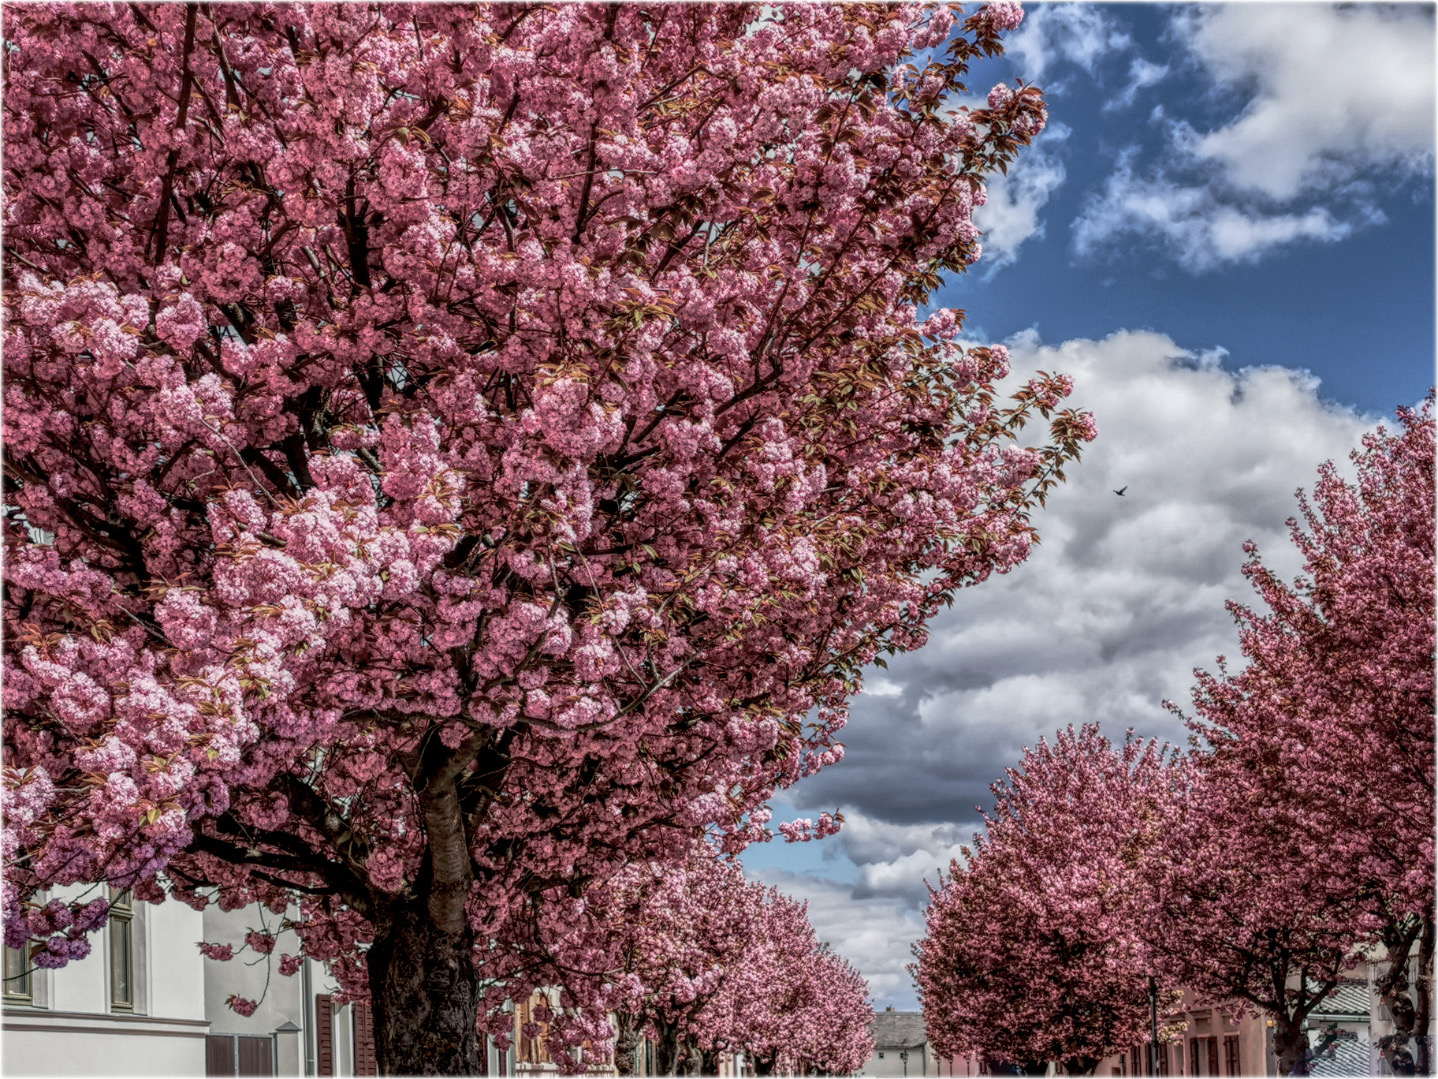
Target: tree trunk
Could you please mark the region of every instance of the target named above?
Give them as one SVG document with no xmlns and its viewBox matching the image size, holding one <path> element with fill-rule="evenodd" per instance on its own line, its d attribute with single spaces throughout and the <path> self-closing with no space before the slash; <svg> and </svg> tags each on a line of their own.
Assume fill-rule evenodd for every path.
<svg viewBox="0 0 1438 1079">
<path fill-rule="evenodd" d="M 367 957 L 372 1002 L 375 1048 L 379 1074 L 386 1076 L 470 1076 L 483 1074 L 485 1067 L 485 1040 L 478 1030 L 479 982 L 474 964 L 474 936 L 466 921 L 457 932 L 445 933 L 430 919 L 424 900 L 398 906 L 380 929 Z"/>
<path fill-rule="evenodd" d="M 1098 1057 L 1074 1057 L 1064 1061 L 1064 1070 L 1066 1075 L 1075 1076 L 1088 1076 L 1094 1074 L 1100 1061 Z M 1139 1074 L 1135 1068 L 1134 1074 Z"/>
<path fill-rule="evenodd" d="M 1419 944 L 1419 962 L 1416 982 L 1417 996 L 1414 1034 L 1416 1046 L 1415 1059 L 1418 1075 L 1433 1075 L 1432 1045 L 1429 1029 L 1432 1018 L 1433 996 L 1433 964 L 1435 945 L 1435 920 L 1431 913 L 1425 916 Z"/>
<path fill-rule="evenodd" d="M 670 1023 L 655 1019 L 653 1023 L 656 1034 L 654 1042 L 655 1060 L 655 1073 L 660 1076 L 675 1076 L 680 1062 L 681 1051 L 678 1023 Z"/>
<path fill-rule="evenodd" d="M 1274 1051 L 1277 1059 L 1277 1071 L 1279 1076 L 1309 1076 L 1310 1055 L 1307 1037 L 1301 1022 L 1291 1020 L 1281 1016 L 1274 1017 L 1273 1038 Z"/>
<path fill-rule="evenodd" d="M 689 1076 L 697 1076 L 704 1074 L 703 1067 L 703 1053 L 691 1042 L 686 1042 L 684 1048 L 684 1073 Z"/>
<path fill-rule="evenodd" d="M 617 1013 L 616 1018 L 617 1033 L 614 1054 L 614 1066 L 618 1076 L 633 1076 L 636 1066 L 636 1051 L 642 1042 L 641 1027 L 638 1017 L 625 1013 Z"/>
<path fill-rule="evenodd" d="M 1382 940 L 1387 953 L 1388 969 L 1378 980 L 1376 988 L 1394 1023 L 1394 1034 L 1384 1039 L 1383 1056 L 1396 1075 L 1408 1073 L 1408 1064 L 1400 1058 L 1400 1054 L 1408 1055 L 1415 1063 L 1420 1074 L 1429 1074 L 1432 1055 L 1426 1030 L 1431 1016 L 1431 972 L 1433 945 L 1433 920 L 1430 916 L 1419 919 L 1413 918 L 1391 924 L 1383 931 Z M 1419 998 L 1415 1005 L 1409 974 L 1409 959 L 1414 941 L 1419 941 L 1420 953 L 1418 985 Z M 1419 1065 L 1417 1057 L 1431 1058 Z"/>
<path fill-rule="evenodd" d="M 763 1058 L 756 1056 L 752 1060 L 752 1065 L 754 1074 L 760 1076 L 769 1076 L 774 1074 L 774 1059 L 771 1057 Z"/>
</svg>

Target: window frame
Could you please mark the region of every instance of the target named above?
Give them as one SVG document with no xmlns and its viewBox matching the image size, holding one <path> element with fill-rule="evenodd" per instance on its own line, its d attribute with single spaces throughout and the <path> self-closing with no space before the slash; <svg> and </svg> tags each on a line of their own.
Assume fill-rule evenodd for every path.
<svg viewBox="0 0 1438 1079">
<path fill-rule="evenodd" d="M 1238 1034 L 1224 1036 L 1223 1042 L 1225 1074 L 1231 1076 L 1242 1075 L 1240 1041 Z"/>
<path fill-rule="evenodd" d="M 34 1006 L 35 985 L 34 981 L 35 969 L 29 962 L 28 945 L 20 948 L 4 947 L 3 1002 L 7 1005 Z M 15 974 L 10 973 L 12 963 L 18 963 L 19 972 Z"/>
<path fill-rule="evenodd" d="M 129 889 L 118 889 L 113 886 L 109 887 L 108 959 L 109 984 L 108 989 L 109 1011 L 132 1014 L 137 1012 L 136 974 L 137 970 L 135 939 L 135 908 L 133 894 Z M 124 958 L 125 988 L 129 998 L 120 1000 L 119 987 L 119 961 L 121 950 Z"/>
</svg>

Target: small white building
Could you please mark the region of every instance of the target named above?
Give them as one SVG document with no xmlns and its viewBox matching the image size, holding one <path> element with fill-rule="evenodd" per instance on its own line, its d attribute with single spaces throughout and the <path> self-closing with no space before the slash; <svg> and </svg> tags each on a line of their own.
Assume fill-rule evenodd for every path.
<svg viewBox="0 0 1438 1079">
<path fill-rule="evenodd" d="M 897 1011 L 890 1007 L 875 1013 L 872 1026 L 875 1048 L 859 1074 L 863 1076 L 936 1076 L 940 1073 L 938 1056 L 928 1042 L 922 1011 Z"/>
<path fill-rule="evenodd" d="M 378 1072 L 367 1004 L 338 1005 L 338 986 L 319 963 L 306 959 L 291 977 L 279 974 L 280 956 L 301 954 L 297 934 L 283 927 L 284 917 L 255 905 L 227 912 L 213 904 L 201 913 L 173 899 L 157 904 L 129 901 L 128 895 L 116 894 L 110 923 L 91 936 L 91 955 L 55 970 L 30 968 L 20 950 L 4 949 L 3 1039 L 0 1043 L 0 1072 L 7 1076 L 375 1076 Z M 489 1041 L 487 1074 L 504 1075 L 547 1069 L 520 1064 L 514 1048 L 501 1054 Z M 271 955 L 241 949 L 250 930 L 268 932 L 278 938 Z M 89 900 L 103 894 L 97 886 L 54 889 L 49 898 Z M 210 961 L 198 951 L 200 942 L 234 947 L 234 959 Z M 227 1004 L 234 995 L 257 1003 L 254 1014 L 242 1017 Z"/>
</svg>

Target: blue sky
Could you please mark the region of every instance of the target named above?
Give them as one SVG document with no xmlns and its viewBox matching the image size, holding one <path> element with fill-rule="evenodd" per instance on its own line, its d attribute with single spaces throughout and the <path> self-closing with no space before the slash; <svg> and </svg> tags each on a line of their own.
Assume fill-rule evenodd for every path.
<svg viewBox="0 0 1438 1079">
<path fill-rule="evenodd" d="M 776 820 L 837 808 L 847 817 L 840 836 L 816 844 L 770 844 L 745 854 L 747 871 L 808 901 L 818 931 L 867 974 L 878 1005 L 917 1006 L 904 966 L 921 931 L 925 886 L 971 836 L 989 784 L 1040 738 L 1071 722 L 1098 721 L 1117 740 L 1127 727 L 1166 739 L 1184 735 L 1161 700 L 1186 701 L 1193 668 L 1238 651 L 1224 599 L 1246 599 L 1240 544 L 1252 538 L 1279 569 L 1294 573 L 1283 524 L 1323 459 L 1341 460 L 1371 425 L 1418 401 L 1434 382 L 1434 7 L 1284 4 L 1211 6 L 1032 4 L 1005 57 L 976 70 L 969 86 L 980 97 L 996 82 L 1022 76 L 1047 90 L 1051 125 L 1008 177 L 994 183 L 978 221 L 986 233 L 984 259 L 936 299 L 968 312 L 967 332 L 976 341 L 1009 343 L 1018 380 L 1039 367 L 1075 376 L 1075 402 L 1096 412 L 1100 435 L 1065 487 L 1035 519 L 1044 541 L 1025 567 L 965 593 L 934 626 L 929 646 L 869 674 L 846 733 L 847 760 L 801 783 L 775 803 Z"/>
</svg>

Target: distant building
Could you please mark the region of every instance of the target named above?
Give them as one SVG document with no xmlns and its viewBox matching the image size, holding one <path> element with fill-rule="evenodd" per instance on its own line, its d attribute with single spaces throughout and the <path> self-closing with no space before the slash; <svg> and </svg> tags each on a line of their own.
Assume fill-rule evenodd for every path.
<svg viewBox="0 0 1438 1079">
<path fill-rule="evenodd" d="M 940 1074 L 939 1059 L 928 1041 L 922 1013 L 917 1011 L 896 1011 L 891 1007 L 875 1013 L 872 1026 L 875 1048 L 859 1074 L 863 1076 L 936 1076 Z"/>
<path fill-rule="evenodd" d="M 1235 1014 L 1216 1007 L 1199 1006 L 1193 993 L 1185 991 L 1180 1021 L 1186 1025 L 1180 1036 L 1159 1046 L 1158 1074 L 1162 1076 L 1273 1076 L 1270 1030 L 1265 1019 L 1245 1014 Z M 1146 1039 L 1120 1053 L 1104 1058 L 1094 1073 L 1099 1076 L 1148 1076 L 1150 1043 Z"/>
<path fill-rule="evenodd" d="M 1329 1077 L 1378 1075 L 1378 1055 L 1372 1043 L 1372 1025 L 1375 997 L 1371 983 L 1364 980 L 1349 980 L 1340 983 L 1314 1008 L 1305 1022 L 1305 1030 L 1316 1055 L 1310 1065 L 1310 1075 Z"/>
</svg>

